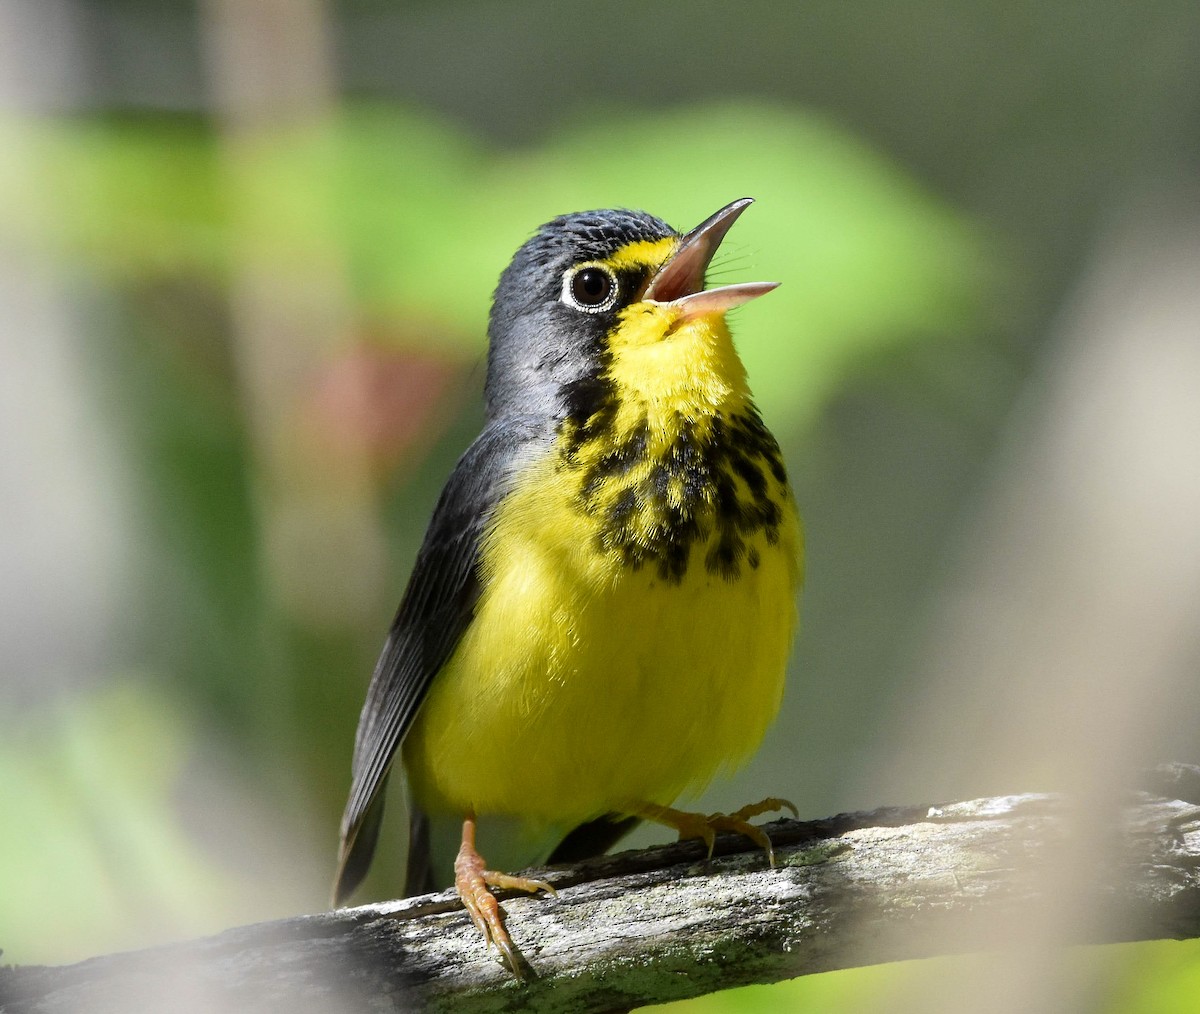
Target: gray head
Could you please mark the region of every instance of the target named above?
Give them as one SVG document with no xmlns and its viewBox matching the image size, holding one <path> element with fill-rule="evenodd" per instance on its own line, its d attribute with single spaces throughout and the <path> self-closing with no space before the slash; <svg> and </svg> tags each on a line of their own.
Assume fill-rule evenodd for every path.
<svg viewBox="0 0 1200 1014">
<path fill-rule="evenodd" d="M 599 210 L 563 215 L 545 224 L 521 247 L 499 279 L 490 315 L 486 398 L 489 418 L 505 414 L 527 414 L 558 419 L 569 412 L 571 397 L 603 371 L 609 331 L 616 325 L 619 313 L 642 295 L 651 277 L 676 246 L 680 235 L 662 220 L 640 211 Z"/>
</svg>

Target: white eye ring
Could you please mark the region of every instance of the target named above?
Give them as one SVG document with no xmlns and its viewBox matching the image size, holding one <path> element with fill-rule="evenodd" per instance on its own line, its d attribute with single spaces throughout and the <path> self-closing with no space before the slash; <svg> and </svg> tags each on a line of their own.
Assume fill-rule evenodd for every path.
<svg viewBox="0 0 1200 1014">
<path fill-rule="evenodd" d="M 615 305 L 619 296 L 619 285 L 615 274 L 606 266 L 594 263 L 576 265 L 563 273 L 561 301 L 575 309 L 586 313 L 595 314 L 606 312 Z M 602 287 L 593 291 L 592 282 L 601 281 Z"/>
</svg>

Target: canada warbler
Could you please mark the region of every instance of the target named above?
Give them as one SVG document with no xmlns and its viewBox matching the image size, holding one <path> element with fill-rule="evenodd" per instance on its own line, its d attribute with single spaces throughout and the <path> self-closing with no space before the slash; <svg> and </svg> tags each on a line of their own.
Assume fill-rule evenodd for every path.
<svg viewBox="0 0 1200 1014">
<path fill-rule="evenodd" d="M 721 240 L 751 200 L 732 202 L 684 236 L 649 214 L 615 209 L 571 214 L 550 221 L 522 246 L 500 278 L 490 315 L 485 428 L 457 464 L 440 497 L 369 688 L 358 728 L 333 899 L 337 905 L 361 883 L 377 843 L 386 779 L 400 747 L 411 797 L 408 895 L 454 882 L 474 922 L 519 974 L 517 958 L 491 888 L 550 889 L 544 883 L 493 872 L 475 849 L 477 822 L 496 869 L 601 854 L 642 818 L 709 842 L 717 830 L 738 830 L 770 850 L 770 841 L 748 818 L 789 804 L 771 798 L 730 815 L 692 814 L 669 808 L 673 800 L 751 754 L 778 710 L 795 621 L 803 542 L 780 451 L 754 405 L 725 320 L 726 311 L 772 290 L 776 283 L 747 283 L 704 289 L 706 269 Z"/>
</svg>

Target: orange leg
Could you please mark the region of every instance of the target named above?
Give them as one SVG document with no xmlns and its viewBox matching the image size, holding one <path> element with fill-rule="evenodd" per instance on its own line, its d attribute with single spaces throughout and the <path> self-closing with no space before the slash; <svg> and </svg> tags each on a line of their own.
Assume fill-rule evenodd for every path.
<svg viewBox="0 0 1200 1014">
<path fill-rule="evenodd" d="M 696 838 L 704 841 L 711 859 L 717 833 L 732 832 L 741 834 L 751 839 L 767 853 L 771 867 L 775 865 L 773 845 L 765 832 L 759 827 L 749 823 L 749 819 L 764 813 L 787 809 L 798 818 L 798 812 L 795 806 L 787 800 L 771 797 L 754 804 L 750 804 L 731 814 L 703 814 L 684 811 L 651 803 L 641 804 L 631 812 L 644 819 L 670 827 L 678 832 L 680 840 Z"/>
<path fill-rule="evenodd" d="M 508 966 L 518 978 L 524 978 L 517 952 L 505 927 L 503 913 L 490 888 L 515 890 L 533 893 L 544 891 L 552 895 L 556 894 L 555 888 L 543 881 L 510 875 L 486 869 L 484 860 L 475 849 L 476 822 L 474 813 L 469 811 L 464 820 L 461 845 L 454 864 L 456 890 L 477 929 L 482 933 L 489 947 L 494 943 L 502 954 Z"/>
</svg>

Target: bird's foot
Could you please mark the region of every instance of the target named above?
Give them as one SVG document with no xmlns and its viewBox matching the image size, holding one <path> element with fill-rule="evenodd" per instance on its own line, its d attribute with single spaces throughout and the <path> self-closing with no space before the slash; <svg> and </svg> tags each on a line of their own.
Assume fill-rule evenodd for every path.
<svg viewBox="0 0 1200 1014">
<path fill-rule="evenodd" d="M 653 804 L 643 804 L 634 812 L 641 818 L 670 827 L 678 832 L 679 840 L 700 839 L 706 844 L 709 859 L 712 855 L 717 834 L 723 832 L 737 833 L 749 838 L 766 852 L 771 866 L 775 865 L 774 849 L 769 837 L 761 827 L 749 823 L 749 819 L 762 814 L 786 809 L 798 818 L 797 808 L 788 800 L 770 797 L 756 803 L 747 805 L 730 814 L 715 813 L 706 815 Z"/>
<path fill-rule="evenodd" d="M 462 842 L 454 864 L 456 890 L 473 923 L 483 936 L 488 946 L 495 944 L 510 969 L 517 978 L 524 979 L 521 959 L 505 927 L 503 912 L 491 889 L 521 891 L 532 893 L 543 891 L 552 895 L 557 893 L 551 885 L 541 880 L 515 876 L 487 869 L 483 858 L 475 849 L 475 817 L 468 817 L 464 822 Z"/>
</svg>

